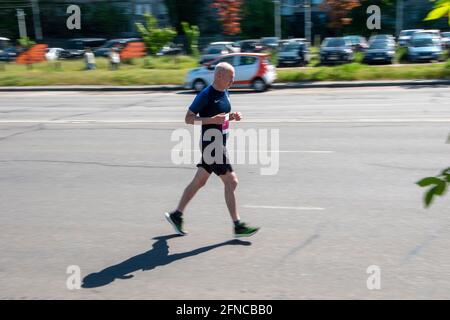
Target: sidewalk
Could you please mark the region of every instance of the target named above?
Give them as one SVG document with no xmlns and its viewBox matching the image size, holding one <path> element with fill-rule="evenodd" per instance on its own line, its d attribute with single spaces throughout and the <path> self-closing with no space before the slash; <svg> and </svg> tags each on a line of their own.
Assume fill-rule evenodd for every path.
<svg viewBox="0 0 450 320">
<path fill-rule="evenodd" d="M 306 82 L 276 83 L 271 87 L 274 89 L 313 88 L 340 88 L 363 87 L 375 87 L 398 86 L 450 86 L 450 80 L 440 79 L 433 80 L 391 80 L 369 81 L 338 81 L 332 82 L 328 81 Z M 16 87 L 12 86 L 4 87 L 6 86 L 0 87 L 0 92 L 20 92 L 59 91 L 175 91 L 186 90 L 182 85 L 164 85 L 142 86 L 111 86 L 87 85 L 85 86 L 75 85 L 73 86 L 32 86 Z"/>
</svg>

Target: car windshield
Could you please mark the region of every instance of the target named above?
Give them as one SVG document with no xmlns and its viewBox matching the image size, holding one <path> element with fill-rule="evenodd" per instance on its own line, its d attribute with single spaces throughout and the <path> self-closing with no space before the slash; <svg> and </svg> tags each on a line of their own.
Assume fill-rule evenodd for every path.
<svg viewBox="0 0 450 320">
<path fill-rule="evenodd" d="M 334 39 L 329 39 L 325 41 L 324 46 L 325 47 L 342 47 L 346 45 L 346 43 L 344 39 L 340 38 L 332 38 Z"/>
<path fill-rule="evenodd" d="M 11 46 L 9 41 L 7 40 L 0 40 L 0 50 L 3 49 L 5 49 Z"/>
<path fill-rule="evenodd" d="M 120 43 L 119 42 L 115 40 L 110 40 L 106 42 L 102 47 L 106 48 L 110 48 L 116 44 Z"/>
<path fill-rule="evenodd" d="M 417 39 L 413 39 L 412 43 L 413 47 L 428 47 L 436 45 L 432 38 L 415 38 Z"/>
<path fill-rule="evenodd" d="M 69 40 L 68 43 L 67 48 L 70 49 L 83 50 L 87 47 L 98 47 L 102 45 L 103 44 L 101 40 Z"/>
<path fill-rule="evenodd" d="M 208 48 L 205 50 L 205 54 L 221 54 L 222 50 L 222 48 L 218 47 L 210 47 L 212 48 Z"/>
<path fill-rule="evenodd" d="M 296 51 L 300 49 L 301 45 L 298 43 L 285 43 L 287 44 L 283 44 L 280 50 L 281 51 L 285 52 L 290 51 Z"/>
<path fill-rule="evenodd" d="M 83 42 L 79 41 L 69 41 L 67 47 L 69 49 L 76 49 L 80 50 L 84 49 L 84 47 Z"/>
<path fill-rule="evenodd" d="M 402 31 L 400 34 L 400 36 L 410 36 L 416 31 L 414 30 L 410 30 L 408 31 Z"/>
<path fill-rule="evenodd" d="M 374 42 L 370 45 L 369 49 L 384 49 L 388 48 L 388 43 L 386 42 Z"/>
<path fill-rule="evenodd" d="M 351 36 L 344 38 L 349 41 L 353 44 L 355 44 L 359 43 L 359 37 L 355 36 Z"/>
<path fill-rule="evenodd" d="M 449 38 L 450 38 L 450 32 L 444 32 L 443 34 L 442 32 L 442 37 Z"/>
<path fill-rule="evenodd" d="M 263 39 L 262 42 L 262 43 L 267 44 L 276 44 L 277 42 L 277 38 L 265 38 L 267 39 Z"/>
</svg>

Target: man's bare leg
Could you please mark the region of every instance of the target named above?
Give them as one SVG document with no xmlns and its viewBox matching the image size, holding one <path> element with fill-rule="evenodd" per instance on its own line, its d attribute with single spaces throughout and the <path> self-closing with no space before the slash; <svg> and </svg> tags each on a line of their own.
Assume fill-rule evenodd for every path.
<svg viewBox="0 0 450 320">
<path fill-rule="evenodd" d="M 236 172 L 232 172 L 228 171 L 225 175 L 219 175 L 222 180 L 224 184 L 225 198 L 228 209 L 231 217 L 234 222 L 238 221 L 240 218 L 237 209 L 237 207 L 235 195 L 235 191 L 237 187 L 238 183 L 238 179 L 236 174 L 234 173 Z"/>
<path fill-rule="evenodd" d="M 210 175 L 204 168 L 200 167 L 199 167 L 196 174 L 190 184 L 186 187 L 180 200 L 177 209 L 177 211 L 181 212 L 185 212 L 184 211 L 187 205 L 197 192 L 200 189 L 205 185 Z"/>
</svg>

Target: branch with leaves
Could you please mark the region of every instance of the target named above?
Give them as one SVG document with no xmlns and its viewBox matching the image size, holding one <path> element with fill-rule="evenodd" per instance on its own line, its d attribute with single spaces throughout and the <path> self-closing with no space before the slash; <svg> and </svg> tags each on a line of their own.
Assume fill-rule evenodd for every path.
<svg viewBox="0 0 450 320">
<path fill-rule="evenodd" d="M 145 17 L 146 26 L 140 23 L 136 23 L 136 27 L 142 38 L 149 52 L 154 55 L 159 51 L 167 44 L 173 40 L 176 35 L 176 31 L 172 28 L 158 28 L 158 24 L 156 18 L 150 14 L 146 14 Z"/>
<path fill-rule="evenodd" d="M 359 0 L 324 0 L 321 5 L 321 9 L 325 11 L 328 17 L 330 22 L 329 21 L 328 27 L 335 29 L 342 29 L 344 25 L 348 25 L 352 22 L 352 18 L 348 17 L 350 11 L 355 8 L 360 6 L 361 4 Z"/>
<path fill-rule="evenodd" d="M 187 52 L 188 54 L 192 54 L 195 56 L 199 55 L 198 45 L 198 41 L 200 34 L 199 27 L 194 25 L 189 27 L 189 23 L 185 22 L 181 22 L 184 34 L 185 34 L 187 43 Z"/>
<path fill-rule="evenodd" d="M 450 167 L 443 171 L 439 176 L 433 177 L 429 177 L 422 179 L 416 183 L 421 187 L 432 187 L 425 193 L 424 204 L 425 202 L 425 207 L 429 207 L 436 196 L 443 196 L 447 190 L 450 183 Z"/>
<path fill-rule="evenodd" d="M 225 35 L 235 35 L 241 33 L 240 22 L 241 18 L 240 15 L 241 7 L 243 3 L 243 0 L 215 0 L 211 5 L 211 7 L 217 9 L 220 23 L 222 23 Z"/>
<path fill-rule="evenodd" d="M 436 20 L 440 18 L 447 17 L 448 19 L 448 23 L 450 26 L 450 0 L 437 0 L 435 4 L 433 10 L 429 12 L 427 16 L 424 20 L 426 21 L 431 20 Z"/>
</svg>

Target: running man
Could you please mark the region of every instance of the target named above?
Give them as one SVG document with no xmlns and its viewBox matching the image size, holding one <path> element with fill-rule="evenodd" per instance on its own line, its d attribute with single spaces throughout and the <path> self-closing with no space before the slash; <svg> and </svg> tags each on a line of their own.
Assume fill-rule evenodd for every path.
<svg viewBox="0 0 450 320">
<path fill-rule="evenodd" d="M 229 212 L 234 224 L 234 231 L 235 237 L 245 237 L 252 236 L 260 229 L 256 227 L 251 227 L 240 221 L 236 203 L 235 192 L 238 182 L 237 176 L 229 162 L 226 153 L 226 140 L 228 132 L 229 121 L 240 121 L 242 117 L 240 112 L 231 112 L 231 106 L 229 98 L 228 88 L 233 84 L 235 72 L 233 66 L 227 63 L 219 63 L 215 69 L 214 80 L 213 84 L 209 86 L 199 93 L 188 110 L 185 117 L 185 122 L 192 125 L 200 122 L 202 125 L 202 160 L 197 166 L 197 172 L 190 184 L 186 187 L 176 210 L 170 213 L 165 213 L 166 218 L 178 234 L 183 235 L 188 234 L 184 227 L 183 214 L 187 205 L 197 192 L 201 188 L 205 185 L 209 177 L 213 172 L 220 177 L 224 184 L 225 198 Z"/>
</svg>

